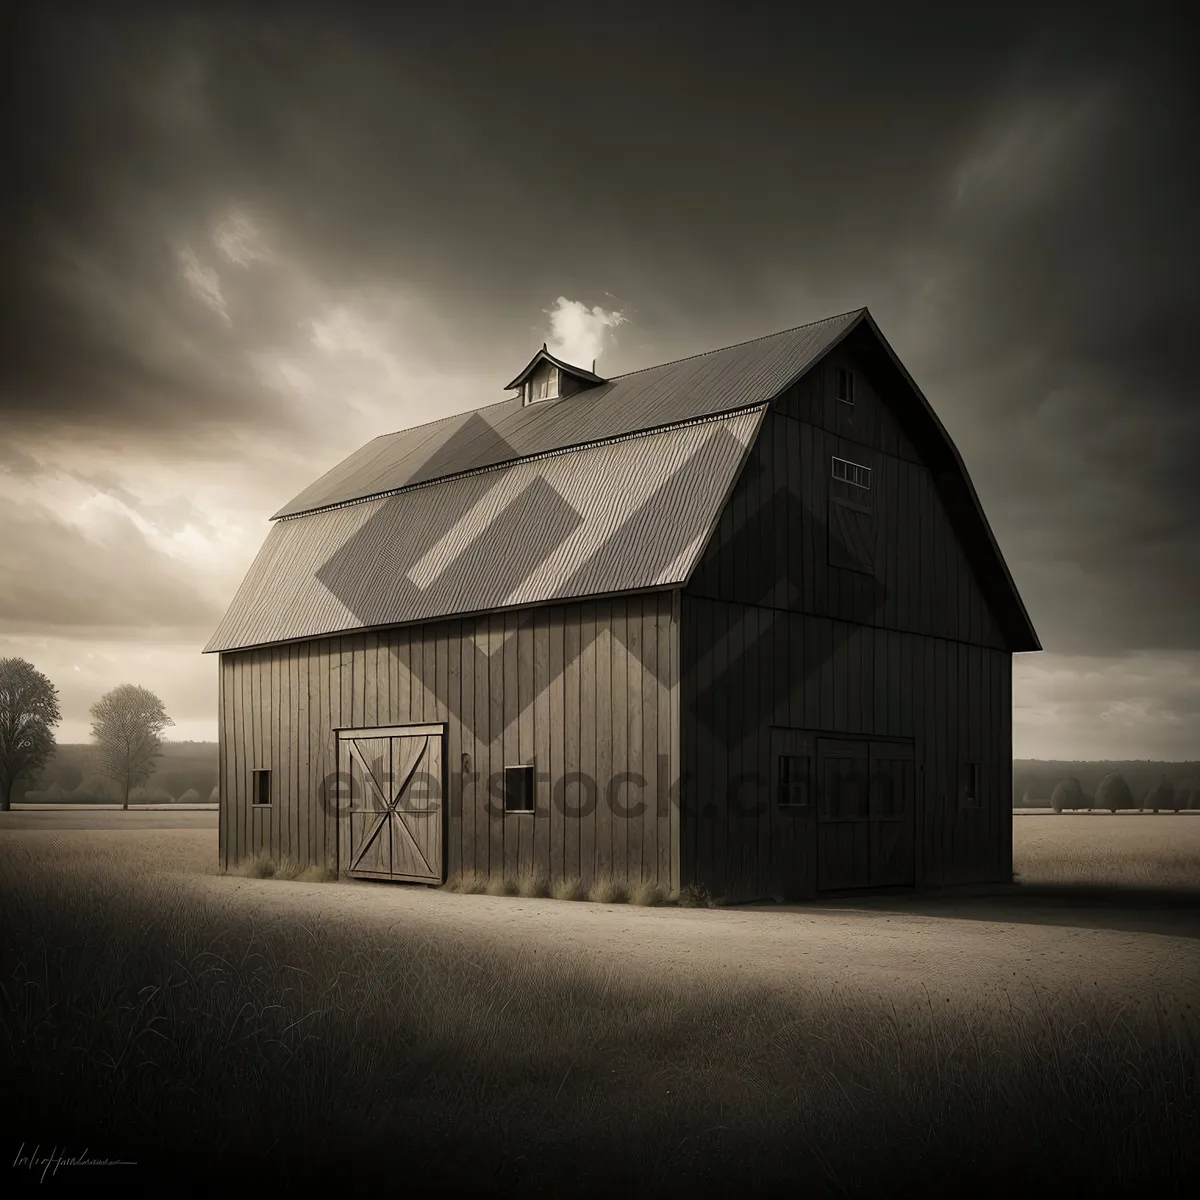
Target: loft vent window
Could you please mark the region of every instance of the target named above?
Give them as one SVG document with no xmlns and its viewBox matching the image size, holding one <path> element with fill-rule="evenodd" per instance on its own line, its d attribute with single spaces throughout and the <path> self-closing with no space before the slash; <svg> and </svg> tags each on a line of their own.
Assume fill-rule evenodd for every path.
<svg viewBox="0 0 1200 1200">
<path fill-rule="evenodd" d="M 506 813 L 534 813 L 534 767 L 530 764 L 504 767 L 504 809 Z"/>
<path fill-rule="evenodd" d="M 854 392 L 854 375 L 852 371 L 844 367 L 838 367 L 837 372 L 837 387 L 836 398 L 839 402 L 849 405 L 854 405 L 855 401 Z"/>
<path fill-rule="evenodd" d="M 833 456 L 832 461 L 832 477 L 836 480 L 842 481 L 865 490 L 870 490 L 871 468 Z"/>
</svg>

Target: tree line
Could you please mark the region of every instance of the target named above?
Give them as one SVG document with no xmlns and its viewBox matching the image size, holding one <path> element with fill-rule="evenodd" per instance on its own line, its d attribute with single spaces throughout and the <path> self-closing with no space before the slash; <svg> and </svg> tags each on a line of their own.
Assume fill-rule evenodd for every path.
<svg viewBox="0 0 1200 1200">
<path fill-rule="evenodd" d="M 1114 813 L 1123 810 L 1174 812 L 1191 808 L 1200 809 L 1200 788 L 1187 784 L 1177 787 L 1164 774 L 1161 780 L 1149 790 L 1140 802 L 1135 801 L 1133 792 L 1121 772 L 1115 771 L 1104 775 L 1091 796 L 1084 790 L 1078 778 L 1070 777 L 1060 780 L 1055 786 L 1049 799 L 1049 805 L 1055 813 L 1070 810 L 1106 810 Z M 1026 793 L 1023 803 L 1029 804 L 1032 798 Z"/>
<path fill-rule="evenodd" d="M 53 729 L 62 722 L 57 690 L 48 678 L 23 657 L 0 658 L 0 812 L 9 810 L 18 780 L 33 779 L 57 749 Z M 162 747 L 161 734 L 166 727 L 174 725 L 159 697 L 144 687 L 124 682 L 107 692 L 91 706 L 92 764 L 96 773 L 115 782 L 123 791 L 122 809 L 127 809 L 131 790 L 146 783 L 155 771 Z"/>
</svg>

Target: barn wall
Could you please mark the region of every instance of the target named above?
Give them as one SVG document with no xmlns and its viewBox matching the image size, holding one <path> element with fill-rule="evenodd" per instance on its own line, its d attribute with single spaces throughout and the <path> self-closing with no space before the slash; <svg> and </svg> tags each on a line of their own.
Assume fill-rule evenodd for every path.
<svg viewBox="0 0 1200 1200">
<path fill-rule="evenodd" d="M 825 386 L 805 378 L 766 417 L 746 465 L 687 590 L 692 593 L 752 604 L 761 604 L 1005 650 L 1006 643 L 940 501 L 931 473 L 920 464 L 789 416 L 789 407 L 800 408 L 805 391 Z M 830 565 L 830 496 L 835 491 L 849 498 L 869 501 L 870 573 Z M 868 494 L 831 479 L 831 460 L 834 455 L 871 468 L 871 486 Z M 882 408 L 873 428 L 885 425 Z"/>
<path fill-rule="evenodd" d="M 305 863 L 336 864 L 337 812 L 322 783 L 334 770 L 336 728 L 447 721 L 447 811 L 448 871 L 476 870 L 484 874 L 511 873 L 537 865 L 554 879 L 578 874 L 589 880 L 599 872 L 678 885 L 677 806 L 672 803 L 672 781 L 678 778 L 676 617 L 670 593 L 655 593 L 435 623 L 221 655 L 221 853 L 225 866 L 259 850 L 278 856 L 290 853 Z M 488 778 L 506 765 L 533 762 L 539 783 L 535 814 L 503 814 L 501 801 L 488 799 Z M 259 766 L 272 770 L 276 793 L 269 809 L 250 804 L 251 771 Z M 622 784 L 609 801 L 614 777 L 625 771 L 645 778 L 645 786 Z M 596 781 L 596 803 L 587 801 L 588 784 L 563 783 L 575 772 Z M 471 773 L 462 774 L 462 753 L 470 755 Z"/>
<path fill-rule="evenodd" d="M 1011 656 L 1004 651 L 755 605 L 742 605 L 683 594 L 681 669 L 683 796 L 681 827 L 682 879 L 702 882 L 715 894 L 750 896 L 813 893 L 815 883 L 802 841 L 813 834 L 792 811 L 778 809 L 770 792 L 770 726 L 913 740 L 917 764 L 917 884 L 934 885 L 1011 879 Z M 981 763 L 981 806 L 965 806 L 960 788 L 966 763 Z"/>
<path fill-rule="evenodd" d="M 1011 654 L 947 516 L 933 479 L 865 373 L 856 371 L 854 409 L 835 400 L 836 366 L 858 366 L 851 351 L 836 351 L 774 404 L 683 599 L 681 624 L 684 794 L 681 878 L 697 877 L 716 890 L 773 894 L 787 870 L 802 889 L 812 881 L 796 878 L 795 822 L 769 804 L 766 786 L 755 801 L 751 784 L 730 804 L 723 783 L 745 770 L 769 780 L 769 726 L 914 739 L 917 762 L 917 883 L 988 881 L 1011 878 Z M 855 489 L 830 479 L 833 454 L 872 470 L 865 563 L 848 570 L 831 540 L 831 495 L 855 498 Z M 969 762 L 981 763 L 982 808 L 960 803 L 962 773 Z"/>
</svg>

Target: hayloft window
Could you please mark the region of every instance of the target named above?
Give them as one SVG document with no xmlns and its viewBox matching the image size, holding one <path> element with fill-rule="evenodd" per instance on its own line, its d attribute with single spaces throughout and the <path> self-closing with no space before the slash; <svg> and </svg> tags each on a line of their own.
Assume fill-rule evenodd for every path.
<svg viewBox="0 0 1200 1200">
<path fill-rule="evenodd" d="M 832 461 L 832 478 L 842 481 L 865 490 L 870 490 L 870 468 L 833 456 Z"/>
<path fill-rule="evenodd" d="M 266 769 L 255 769 L 252 773 L 253 778 L 252 803 L 256 806 L 269 806 L 271 802 L 271 771 Z"/>
<path fill-rule="evenodd" d="M 506 813 L 534 813 L 534 769 L 532 765 L 519 765 L 504 767 L 504 804 Z"/>
<path fill-rule="evenodd" d="M 844 404 L 851 405 L 855 404 L 854 391 L 854 373 L 845 367 L 838 367 L 837 372 L 837 384 L 836 399 Z"/>
<path fill-rule="evenodd" d="M 786 754 L 778 756 L 778 780 L 777 803 L 782 806 L 808 806 L 809 800 L 810 758 L 803 756 Z"/>
</svg>

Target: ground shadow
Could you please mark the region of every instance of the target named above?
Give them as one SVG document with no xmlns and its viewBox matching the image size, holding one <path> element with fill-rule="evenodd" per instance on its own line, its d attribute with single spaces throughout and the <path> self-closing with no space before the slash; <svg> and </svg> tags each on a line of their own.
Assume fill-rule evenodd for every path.
<svg viewBox="0 0 1200 1200">
<path fill-rule="evenodd" d="M 991 894 L 975 894 L 899 891 L 886 894 L 842 895 L 786 905 L 758 904 L 738 907 L 837 913 L 851 912 L 935 917 L 1003 923 L 1047 925 L 1151 933 L 1200 938 L 1200 889 L 1173 889 L 1126 886 L 1103 886 L 1060 884 L 1018 884 Z"/>
</svg>

